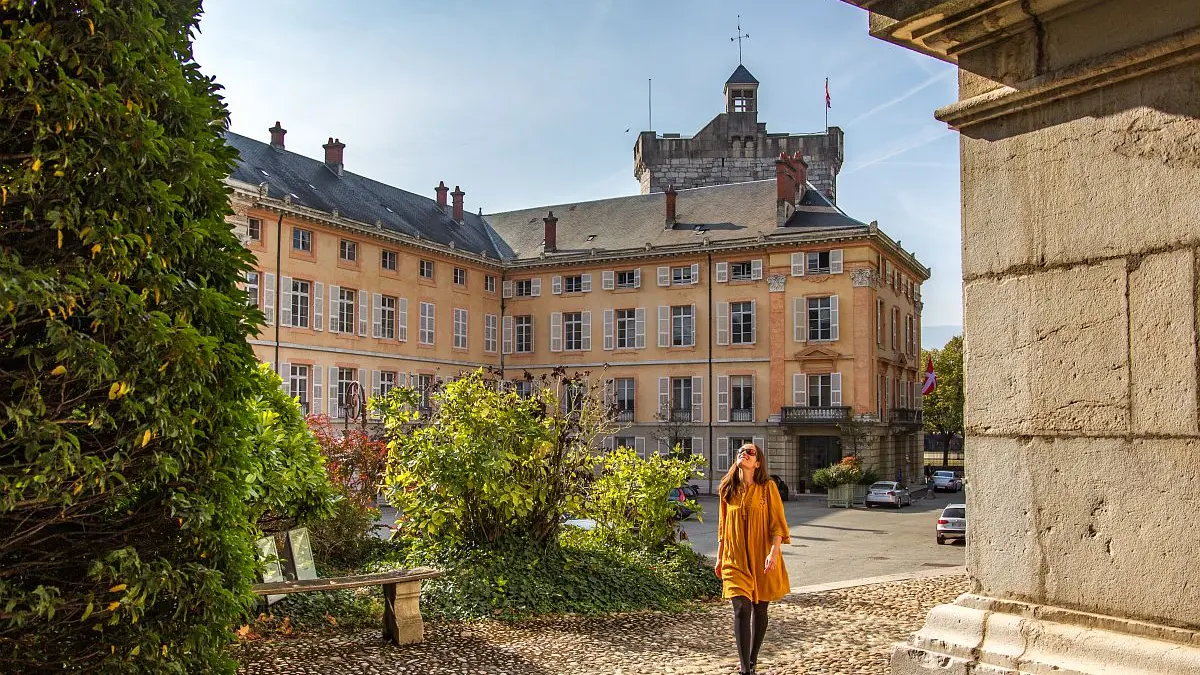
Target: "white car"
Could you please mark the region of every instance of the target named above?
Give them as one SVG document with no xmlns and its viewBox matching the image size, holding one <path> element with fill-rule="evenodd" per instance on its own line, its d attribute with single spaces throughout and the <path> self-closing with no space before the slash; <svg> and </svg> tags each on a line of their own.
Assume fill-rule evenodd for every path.
<svg viewBox="0 0 1200 675">
<path fill-rule="evenodd" d="M 959 492 L 962 488 L 962 480 L 958 478 L 954 471 L 937 471 L 933 472 L 934 492 L 941 491 Z"/>
<path fill-rule="evenodd" d="M 965 503 L 954 503 L 946 506 L 938 518 L 936 528 L 936 540 L 938 544 L 945 544 L 947 539 L 966 539 L 966 532 L 967 524 Z"/>
<path fill-rule="evenodd" d="M 912 504 L 911 494 L 905 484 L 893 481 L 883 481 L 869 485 L 865 499 L 865 504 L 868 508 L 877 504 L 882 504 L 894 506 L 898 509 L 906 504 Z"/>
</svg>

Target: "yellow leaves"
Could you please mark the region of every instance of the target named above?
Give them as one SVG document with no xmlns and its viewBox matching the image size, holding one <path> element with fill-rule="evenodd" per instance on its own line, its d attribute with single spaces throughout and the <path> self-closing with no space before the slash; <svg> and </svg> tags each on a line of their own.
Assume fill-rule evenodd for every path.
<svg viewBox="0 0 1200 675">
<path fill-rule="evenodd" d="M 101 244 L 97 243 L 91 247 L 91 252 L 92 258 L 102 250 Z"/>
<path fill-rule="evenodd" d="M 126 382 L 114 382 L 110 387 L 108 396 L 110 400 L 114 400 L 127 394 L 131 388 Z"/>
<path fill-rule="evenodd" d="M 140 652 L 140 645 L 135 645 L 131 651 L 130 650 L 130 655 L 133 656 L 137 656 Z"/>
<path fill-rule="evenodd" d="M 7 187 L 0 187 L 0 205 L 6 205 L 7 199 Z"/>
<path fill-rule="evenodd" d="M 32 163 L 31 170 L 35 172 L 39 171 L 41 166 L 42 166 L 42 162 L 40 158 L 35 158 Z M 40 114 L 40 109 L 39 112 Z"/>
<path fill-rule="evenodd" d="M 127 584 L 121 583 L 110 587 L 109 592 L 115 593 L 123 591 L 127 589 Z"/>
<path fill-rule="evenodd" d="M 121 603 L 120 601 L 111 601 L 107 606 L 107 611 L 111 612 L 115 610 L 120 607 Z"/>
<path fill-rule="evenodd" d="M 168 654 L 168 649 L 167 645 L 163 644 L 161 649 L 161 653 L 164 657 Z"/>
<path fill-rule="evenodd" d="M 133 108 L 133 103 L 131 99 L 127 99 L 126 102 L 126 107 L 128 112 L 132 112 Z"/>
<path fill-rule="evenodd" d="M 63 235 L 62 230 L 58 230 L 57 235 L 57 248 L 61 249 L 63 244 Z"/>
<path fill-rule="evenodd" d="M 244 638 L 250 634 L 251 628 L 248 624 L 246 624 L 237 629 L 236 633 L 239 637 Z"/>
<path fill-rule="evenodd" d="M 94 35 L 95 33 L 95 29 L 93 21 L 90 19 L 86 19 L 86 21 L 88 25 L 89 31 L 89 35 Z"/>
<path fill-rule="evenodd" d="M 59 365 L 52 370 L 51 373 L 52 376 L 59 376 L 64 375 L 67 371 L 64 365 Z"/>
<path fill-rule="evenodd" d="M 82 483 L 76 483 L 74 489 L 73 487 L 72 493 L 73 495 L 77 495 L 82 491 L 83 487 Z"/>
<path fill-rule="evenodd" d="M 63 177 L 65 176 L 65 172 L 61 170 L 56 170 L 53 175 L 56 177 Z"/>
<path fill-rule="evenodd" d="M 141 447 L 145 447 L 149 443 L 152 438 L 152 433 L 148 428 L 143 435 L 141 443 Z"/>
</svg>

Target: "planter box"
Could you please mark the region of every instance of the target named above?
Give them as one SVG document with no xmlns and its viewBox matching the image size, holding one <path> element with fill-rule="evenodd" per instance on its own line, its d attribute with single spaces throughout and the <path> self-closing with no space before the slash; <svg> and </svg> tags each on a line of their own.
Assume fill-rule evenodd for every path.
<svg viewBox="0 0 1200 675">
<path fill-rule="evenodd" d="M 851 508 L 852 503 L 852 495 L 854 486 L 850 485 L 842 485 L 829 488 L 827 495 L 827 507 Z"/>
<path fill-rule="evenodd" d="M 851 501 L 853 506 L 865 506 L 865 499 L 867 492 L 867 486 L 865 485 L 856 484 L 851 486 Z"/>
</svg>

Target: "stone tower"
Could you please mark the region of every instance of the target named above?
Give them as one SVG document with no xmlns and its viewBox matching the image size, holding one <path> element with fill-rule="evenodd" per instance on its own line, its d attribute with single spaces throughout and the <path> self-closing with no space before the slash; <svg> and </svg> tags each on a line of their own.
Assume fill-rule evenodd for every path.
<svg viewBox="0 0 1200 675">
<path fill-rule="evenodd" d="M 740 64 L 724 85 L 725 110 L 691 138 L 675 133 L 665 133 L 660 137 L 653 131 L 641 131 L 634 147 L 635 177 L 639 180 L 642 194 L 664 192 L 668 185 L 681 189 L 775 178 L 775 161 L 781 152 L 791 155 L 799 151 L 808 165 L 807 180 L 836 203 L 836 178 L 843 162 L 843 131 L 833 126 L 822 133 L 805 134 L 767 133 L 766 124 L 758 121 L 759 82 Z"/>
</svg>

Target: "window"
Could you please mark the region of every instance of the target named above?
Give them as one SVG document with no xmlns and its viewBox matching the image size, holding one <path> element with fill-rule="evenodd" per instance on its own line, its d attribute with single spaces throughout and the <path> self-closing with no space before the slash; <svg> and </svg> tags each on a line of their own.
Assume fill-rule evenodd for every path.
<svg viewBox="0 0 1200 675">
<path fill-rule="evenodd" d="M 695 283 L 693 278 L 691 266 L 671 267 L 671 285 L 686 285 Z"/>
<path fill-rule="evenodd" d="M 396 251 L 384 250 L 381 253 L 381 268 L 390 271 L 397 271 L 397 255 Z"/>
<path fill-rule="evenodd" d="M 694 315 L 692 306 L 671 306 L 672 318 L 672 346 L 694 346 Z"/>
<path fill-rule="evenodd" d="M 754 302 L 735 302 L 730 304 L 731 330 L 732 344 L 751 344 L 755 342 L 754 309 Z"/>
<path fill-rule="evenodd" d="M 336 323 L 336 331 L 338 332 L 354 334 L 355 330 L 355 303 L 356 293 L 355 289 L 340 288 L 339 293 L 338 313 Z"/>
<path fill-rule="evenodd" d="M 899 339 L 899 321 L 900 313 L 898 308 L 893 308 L 891 320 L 891 335 L 892 349 L 898 350 L 900 346 Z"/>
<path fill-rule="evenodd" d="M 732 91 L 732 102 L 733 112 L 754 112 L 754 89 L 741 89 Z"/>
<path fill-rule="evenodd" d="M 621 309 L 615 311 L 616 317 L 616 349 L 631 349 L 636 347 L 636 309 Z"/>
<path fill-rule="evenodd" d="M 358 386 L 356 369 L 350 368 L 338 368 L 336 388 L 337 417 L 345 417 L 349 401 L 352 388 Z"/>
<path fill-rule="evenodd" d="M 485 292 L 490 293 L 495 293 L 496 289 L 496 277 L 493 275 L 485 275 L 484 282 L 484 288 Z"/>
<path fill-rule="evenodd" d="M 636 270 L 627 270 L 625 271 L 618 271 L 616 274 L 615 286 L 618 288 L 629 289 L 638 287 L 638 275 Z"/>
<path fill-rule="evenodd" d="M 752 265 L 751 261 L 735 262 L 730 264 L 730 278 L 733 280 L 750 280 L 753 278 Z"/>
<path fill-rule="evenodd" d="M 519 397 L 527 399 L 531 397 L 533 393 L 533 383 L 529 380 L 518 380 L 513 383 L 514 390 Z"/>
<path fill-rule="evenodd" d="M 460 286 L 465 286 L 467 283 L 467 272 L 464 268 L 454 267 L 453 270 L 453 284 Z"/>
<path fill-rule="evenodd" d="M 396 312 L 397 298 L 390 296 L 382 296 L 380 303 L 380 338 L 391 339 L 395 339 Z"/>
<path fill-rule="evenodd" d="M 309 321 L 310 305 L 310 294 L 311 284 L 307 281 L 293 279 L 291 283 L 291 325 L 295 327 L 308 328 L 310 325 Z"/>
<path fill-rule="evenodd" d="M 417 374 L 415 377 L 414 387 L 419 395 L 419 400 L 418 407 L 424 411 L 428 411 L 431 407 L 431 394 L 434 383 L 434 379 L 432 375 L 428 374 Z"/>
<path fill-rule="evenodd" d="M 484 320 L 484 352 L 495 353 L 497 348 L 498 316 L 493 314 L 486 314 Z"/>
<path fill-rule="evenodd" d="M 468 345 L 468 339 L 467 335 L 468 327 L 468 309 L 456 308 L 453 311 L 453 346 L 457 349 L 467 349 Z"/>
<path fill-rule="evenodd" d="M 562 402 L 563 412 L 569 415 L 580 412 L 583 408 L 587 396 L 588 390 L 586 385 L 580 382 L 567 382 L 564 386 Z"/>
<path fill-rule="evenodd" d="M 563 291 L 566 293 L 581 293 L 583 290 L 583 279 L 581 275 L 564 276 L 564 284 Z"/>
<path fill-rule="evenodd" d="M 514 284 L 515 297 L 530 297 L 533 295 L 532 290 L 532 279 L 516 280 Z"/>
<path fill-rule="evenodd" d="M 258 307 L 260 294 L 260 274 L 256 271 L 246 272 L 245 279 L 247 298 L 247 304 L 251 307 Z"/>
<path fill-rule="evenodd" d="M 339 241 L 339 257 L 341 261 L 354 262 L 357 260 L 357 243 L 352 241 L 343 239 Z"/>
<path fill-rule="evenodd" d="M 381 371 L 379 375 L 379 396 L 386 396 L 390 391 L 396 387 L 396 383 L 397 375 L 395 371 Z"/>
<path fill-rule="evenodd" d="M 832 340 L 831 306 L 831 297 L 821 297 L 819 298 L 808 298 L 808 340 L 813 341 Z"/>
<path fill-rule="evenodd" d="M 671 421 L 679 421 L 690 422 L 692 415 L 692 377 L 677 377 L 671 379 L 670 384 L 671 388 L 670 393 L 671 397 L 670 414 Z"/>
<path fill-rule="evenodd" d="M 292 249 L 303 252 L 312 252 L 312 231 L 296 227 L 292 233 Z"/>
<path fill-rule="evenodd" d="M 248 239 L 255 241 L 261 241 L 262 237 L 262 221 L 257 218 L 248 218 L 247 231 Z"/>
<path fill-rule="evenodd" d="M 636 445 L 636 441 L 635 437 L 625 436 L 616 436 L 613 440 L 613 448 L 622 448 L 635 449 Z"/>
<path fill-rule="evenodd" d="M 564 346 L 565 350 L 570 351 L 577 351 L 583 349 L 583 321 L 581 312 L 569 312 L 563 314 Z"/>
<path fill-rule="evenodd" d="M 731 421 L 738 422 L 748 422 L 753 421 L 754 396 L 753 385 L 753 377 L 749 375 L 730 376 L 730 393 Z"/>
<path fill-rule="evenodd" d="M 807 265 L 806 274 L 830 274 L 830 252 L 825 251 L 823 252 L 809 252 L 807 255 Z"/>
<path fill-rule="evenodd" d="M 632 378 L 618 378 L 614 380 L 614 403 L 617 413 L 617 422 L 623 422 L 630 423 L 634 421 L 635 402 L 635 380 Z"/>
<path fill-rule="evenodd" d="M 434 271 L 434 266 L 433 261 L 427 260 L 420 260 L 419 265 L 419 273 L 422 278 L 433 279 Z"/>
<path fill-rule="evenodd" d="M 729 437 L 727 440 L 727 450 L 722 453 L 718 453 L 715 459 L 717 471 L 727 471 L 731 464 L 732 460 L 736 455 L 739 449 L 746 444 L 753 443 L 753 438 L 749 437 Z"/>
<path fill-rule="evenodd" d="M 534 344 L 533 337 L 533 317 L 530 315 L 514 316 L 515 334 L 515 352 L 520 353 L 532 353 Z"/>
<path fill-rule="evenodd" d="M 689 455 L 693 453 L 693 445 L 691 437 L 678 437 L 671 440 L 669 452 L 673 452 L 678 448 L 680 455 Z"/>
<path fill-rule="evenodd" d="M 309 414 L 309 396 L 308 392 L 309 372 L 309 367 L 306 365 L 296 365 L 294 364 L 289 367 L 289 373 L 288 390 L 291 397 L 299 399 L 299 403 L 303 414 Z"/>
<path fill-rule="evenodd" d="M 877 345 L 883 345 L 882 338 L 884 330 L 884 323 L 883 318 L 884 304 L 883 300 L 877 300 L 876 325 L 876 331 Z"/>
<path fill-rule="evenodd" d="M 913 320 L 911 316 L 905 316 L 904 325 L 905 332 L 904 335 L 904 341 L 905 353 L 909 354 L 913 354 Z"/>
<path fill-rule="evenodd" d="M 426 345 L 433 345 L 435 334 L 435 304 L 421 301 L 420 306 L 419 343 Z"/>
<path fill-rule="evenodd" d="M 832 406 L 832 376 L 828 374 L 822 375 L 808 375 L 808 388 L 809 406 L 814 407 L 828 407 Z"/>
</svg>

